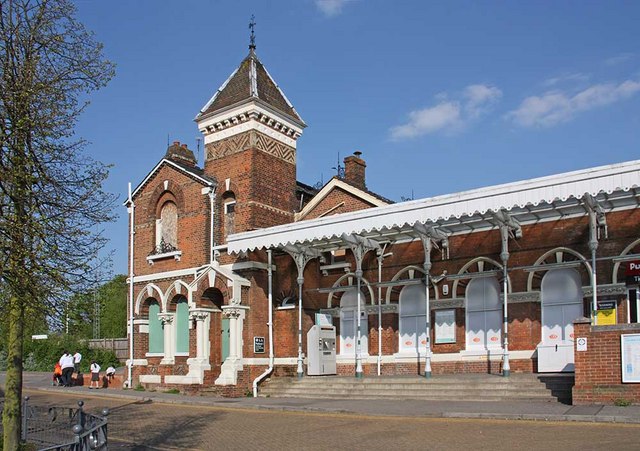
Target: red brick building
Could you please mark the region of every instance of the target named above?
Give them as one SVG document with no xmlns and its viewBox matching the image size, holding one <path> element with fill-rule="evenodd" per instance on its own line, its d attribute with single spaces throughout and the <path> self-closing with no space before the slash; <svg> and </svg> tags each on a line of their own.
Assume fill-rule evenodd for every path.
<svg viewBox="0 0 640 451">
<path fill-rule="evenodd" d="M 180 386 L 186 391 L 206 390 L 240 396 L 267 375 L 307 375 L 307 333 L 317 321 L 335 326 L 335 372 L 359 377 L 380 374 L 422 374 L 464 372 L 551 372 L 574 371 L 574 320 L 600 310 L 596 320 L 622 324 L 639 322 L 637 283 L 626 283 L 624 266 L 640 254 L 640 160 L 397 204 L 366 189 L 365 161 L 359 151 L 344 159 L 344 171 L 318 190 L 296 180 L 297 141 L 306 125 L 251 48 L 247 56 L 195 118 L 205 142 L 204 168 L 199 168 L 191 150 L 177 142 L 170 146 L 162 159 L 132 193 L 128 205 L 132 223 L 132 273 L 133 337 L 132 384 Z"/>
</svg>

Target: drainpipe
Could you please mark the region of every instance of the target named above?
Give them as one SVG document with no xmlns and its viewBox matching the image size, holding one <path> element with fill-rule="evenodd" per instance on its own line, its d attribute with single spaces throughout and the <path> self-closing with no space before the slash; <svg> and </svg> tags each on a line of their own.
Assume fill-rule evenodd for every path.
<svg viewBox="0 0 640 451">
<path fill-rule="evenodd" d="M 377 373 L 379 377 L 381 374 L 381 367 L 382 345 L 382 311 L 381 307 L 382 301 L 382 289 L 381 285 L 382 281 L 382 265 L 384 258 L 392 255 L 391 252 L 384 254 L 384 249 L 385 251 L 387 245 L 385 244 L 383 248 L 377 251 L 378 269 L 378 350 Z"/>
<path fill-rule="evenodd" d="M 272 258 L 272 249 L 267 250 L 268 258 L 268 320 L 269 342 L 269 367 L 259 376 L 253 381 L 253 396 L 258 397 L 258 384 L 265 378 L 272 373 L 274 366 L 274 356 L 273 333 L 273 295 L 272 291 L 273 283 Z"/>
<path fill-rule="evenodd" d="M 133 311 L 134 305 L 133 299 L 134 287 L 134 214 L 135 206 L 132 199 L 131 183 L 128 184 L 128 210 L 130 217 L 130 236 L 129 277 L 129 360 L 127 382 L 127 387 L 132 388 L 132 371 L 134 356 L 134 337 L 134 313 Z"/>
<path fill-rule="evenodd" d="M 215 253 L 214 249 L 215 245 L 214 236 L 214 228 L 215 220 L 214 222 L 215 214 L 215 187 L 211 186 L 209 190 L 208 194 L 210 202 L 210 264 L 213 264 L 215 261 Z"/>
<path fill-rule="evenodd" d="M 508 345 L 508 307 L 507 301 L 508 279 L 507 265 L 509 257 L 508 247 L 509 229 L 508 225 L 501 225 L 500 228 L 502 243 L 502 251 L 500 255 L 501 257 L 503 268 L 503 348 L 504 346 L 503 355 L 503 376 L 506 377 L 510 376 L 509 354 Z"/>
</svg>

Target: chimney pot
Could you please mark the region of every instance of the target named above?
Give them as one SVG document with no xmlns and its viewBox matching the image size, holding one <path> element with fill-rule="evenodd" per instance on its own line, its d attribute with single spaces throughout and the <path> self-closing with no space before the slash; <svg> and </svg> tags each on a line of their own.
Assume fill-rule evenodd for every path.
<svg viewBox="0 0 640 451">
<path fill-rule="evenodd" d="M 180 145 L 180 141 L 174 141 L 173 143 L 174 145 L 178 145 L 179 146 Z"/>
<path fill-rule="evenodd" d="M 181 147 L 186 149 L 187 148 L 187 144 L 182 144 Z"/>
<path fill-rule="evenodd" d="M 362 152 L 358 150 L 357 149 L 354 153 L 355 156 L 359 158 L 360 158 L 360 157 L 362 154 Z"/>
</svg>

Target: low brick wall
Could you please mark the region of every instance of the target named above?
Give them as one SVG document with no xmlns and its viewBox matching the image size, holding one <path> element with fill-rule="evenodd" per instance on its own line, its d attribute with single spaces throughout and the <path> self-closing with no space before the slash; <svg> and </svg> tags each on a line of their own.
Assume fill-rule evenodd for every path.
<svg viewBox="0 0 640 451">
<path fill-rule="evenodd" d="M 575 360 L 575 384 L 573 390 L 573 404 L 577 405 L 592 404 L 614 404 L 618 402 L 640 404 L 640 383 L 623 383 L 621 367 L 621 335 L 628 334 L 640 333 L 640 324 L 625 324 L 605 326 L 592 326 L 588 319 L 574 321 L 574 331 L 576 339 Z M 577 351 L 577 343 L 579 338 L 587 338 L 587 351 Z"/>
</svg>

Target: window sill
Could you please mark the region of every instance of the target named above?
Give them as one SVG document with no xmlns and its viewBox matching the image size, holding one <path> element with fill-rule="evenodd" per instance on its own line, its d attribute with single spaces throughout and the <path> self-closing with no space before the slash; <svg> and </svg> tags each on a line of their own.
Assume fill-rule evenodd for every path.
<svg viewBox="0 0 640 451">
<path fill-rule="evenodd" d="M 176 261 L 180 261 L 182 253 L 182 251 L 178 250 L 174 251 L 160 254 L 150 255 L 146 257 L 147 261 L 150 265 L 153 265 L 156 260 L 166 259 L 169 258 L 173 257 Z"/>
</svg>

